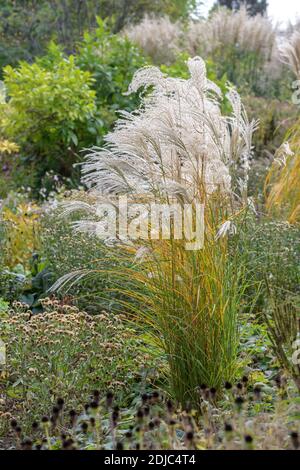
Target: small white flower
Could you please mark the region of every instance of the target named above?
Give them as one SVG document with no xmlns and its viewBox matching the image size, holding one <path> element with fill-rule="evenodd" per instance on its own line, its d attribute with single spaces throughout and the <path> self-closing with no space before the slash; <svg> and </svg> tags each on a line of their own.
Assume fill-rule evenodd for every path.
<svg viewBox="0 0 300 470">
<path fill-rule="evenodd" d="M 235 225 L 232 221 L 225 221 L 220 228 L 216 236 L 216 240 L 223 238 L 228 235 L 235 235 L 237 231 L 237 229 Z"/>
</svg>

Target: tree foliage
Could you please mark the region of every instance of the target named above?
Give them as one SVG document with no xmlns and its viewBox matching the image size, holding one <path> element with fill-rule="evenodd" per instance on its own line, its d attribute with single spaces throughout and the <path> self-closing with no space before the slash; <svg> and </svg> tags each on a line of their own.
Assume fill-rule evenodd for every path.
<svg viewBox="0 0 300 470">
<path fill-rule="evenodd" d="M 16 65 L 19 59 L 31 61 L 36 55 L 43 53 L 50 40 L 55 40 L 62 45 L 65 51 L 73 54 L 76 44 L 86 31 L 91 31 L 97 27 L 97 17 L 110 20 L 114 32 L 120 31 L 126 24 L 138 21 L 146 14 L 154 14 L 169 15 L 173 20 L 186 17 L 196 6 L 196 0 L 46 0 L 0 0 L 0 65 Z"/>
<path fill-rule="evenodd" d="M 217 3 L 219 6 L 223 6 L 228 8 L 232 10 L 237 10 L 241 8 L 242 6 L 246 6 L 248 12 L 251 16 L 255 16 L 257 14 L 265 14 L 267 10 L 268 4 L 267 0 L 218 0 Z"/>
</svg>

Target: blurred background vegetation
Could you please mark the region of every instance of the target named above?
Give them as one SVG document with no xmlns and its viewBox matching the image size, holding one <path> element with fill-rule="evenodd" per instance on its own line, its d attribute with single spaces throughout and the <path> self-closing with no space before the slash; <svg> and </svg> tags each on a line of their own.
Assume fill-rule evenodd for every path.
<svg viewBox="0 0 300 470">
<path fill-rule="evenodd" d="M 97 17 L 109 20 L 113 32 L 117 33 L 127 24 L 139 21 L 146 13 L 150 13 L 170 16 L 174 20 L 181 18 L 187 18 L 189 14 L 196 6 L 196 0 L 49 0 L 13 0 L 9 1 L 1 0 L 0 5 L 0 68 L 7 64 L 16 65 L 19 60 L 32 61 L 37 55 L 41 55 L 46 51 L 49 41 L 54 40 L 68 53 L 74 53 L 76 46 L 86 31 L 91 31 L 97 27 Z"/>
</svg>

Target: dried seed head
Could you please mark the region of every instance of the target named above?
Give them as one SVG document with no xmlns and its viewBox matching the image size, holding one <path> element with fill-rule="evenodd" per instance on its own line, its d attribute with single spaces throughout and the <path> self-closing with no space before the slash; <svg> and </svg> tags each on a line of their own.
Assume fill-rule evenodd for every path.
<svg viewBox="0 0 300 470">
<path fill-rule="evenodd" d="M 225 389 L 228 390 L 232 389 L 232 384 L 230 382 L 226 381 L 224 385 Z"/>
</svg>

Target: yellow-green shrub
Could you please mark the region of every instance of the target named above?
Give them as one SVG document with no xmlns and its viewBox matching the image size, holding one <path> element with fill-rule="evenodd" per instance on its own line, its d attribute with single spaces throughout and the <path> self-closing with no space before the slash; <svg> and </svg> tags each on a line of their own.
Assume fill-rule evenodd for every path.
<svg viewBox="0 0 300 470">
<path fill-rule="evenodd" d="M 5 206 L 2 211 L 2 224 L 4 224 L 5 231 L 4 248 L 3 252 L 4 256 L 2 262 L 5 265 L 12 268 L 18 264 L 26 265 L 32 254 L 39 247 L 39 208 L 37 205 L 23 202 L 14 209 Z"/>
<path fill-rule="evenodd" d="M 8 101 L 0 104 L 0 117 L 3 137 L 16 142 L 20 147 L 20 154 L 27 157 L 21 164 L 28 167 L 33 163 L 37 174 L 36 178 L 40 179 L 48 169 L 67 176 L 72 172 L 72 163 L 78 159 L 78 151 L 87 144 L 87 136 L 95 134 L 95 91 L 91 88 L 93 80 L 89 71 L 82 71 L 76 66 L 74 57 L 64 58 L 54 46 L 52 61 L 46 63 L 38 62 L 31 64 L 22 61 L 16 69 L 8 66 L 4 69 L 4 81 Z"/>
</svg>

